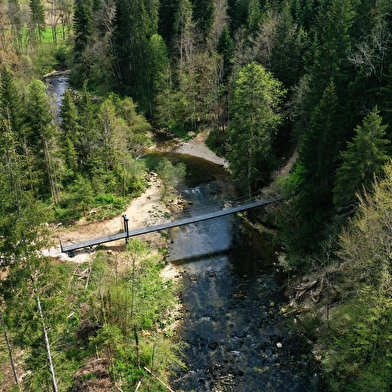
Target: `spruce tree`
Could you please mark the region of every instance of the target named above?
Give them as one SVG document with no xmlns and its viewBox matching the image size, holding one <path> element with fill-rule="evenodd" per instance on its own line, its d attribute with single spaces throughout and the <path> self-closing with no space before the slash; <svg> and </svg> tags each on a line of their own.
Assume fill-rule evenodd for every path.
<svg viewBox="0 0 392 392">
<path fill-rule="evenodd" d="M 38 192 L 41 197 L 46 198 L 49 194 L 55 204 L 59 201 L 60 163 L 58 158 L 57 129 L 53 122 L 54 116 L 51 110 L 46 90 L 45 84 L 41 81 L 35 80 L 29 86 L 30 95 L 28 105 L 28 114 L 29 128 L 27 136 L 30 146 L 35 157 L 34 167 L 40 181 L 38 185 Z"/>
<path fill-rule="evenodd" d="M 77 154 L 77 150 L 80 150 L 79 145 L 79 137 L 78 114 L 77 109 L 73 100 L 71 91 L 67 89 L 64 94 L 64 96 L 60 110 L 61 123 L 61 127 L 63 131 L 64 136 L 62 145 L 63 153 L 65 157 L 65 162 L 68 169 L 74 172 L 76 168 L 78 159 Z"/>
<path fill-rule="evenodd" d="M 347 149 L 341 153 L 342 163 L 337 171 L 334 190 L 334 204 L 339 212 L 351 212 L 357 203 L 357 193 L 362 193 L 364 189 L 368 189 L 374 181 L 375 176 L 379 175 L 383 166 L 388 158 L 386 151 L 386 145 L 390 143 L 385 137 L 387 125 L 382 125 L 382 119 L 376 107 L 369 115 L 364 118 L 362 126 L 357 126 L 355 135 L 352 141 L 347 143 Z"/>
<path fill-rule="evenodd" d="M 25 120 L 25 114 L 21 98 L 18 93 L 14 83 L 12 74 L 7 69 L 5 65 L 3 65 L 1 76 L 0 91 L 0 118 L 10 122 L 9 125 L 14 133 L 17 141 L 21 144 L 23 141 L 23 127 Z"/>
<path fill-rule="evenodd" d="M 208 36 L 210 35 L 214 21 L 215 11 L 215 2 L 212 0 L 193 0 L 193 16 L 197 30 L 201 36 L 204 42 L 206 42 Z"/>
<path fill-rule="evenodd" d="M 340 137 L 339 118 L 337 111 L 338 102 L 334 83 L 332 81 L 324 92 L 322 99 L 312 114 L 308 128 L 304 137 L 294 175 L 298 177 L 296 189 L 297 195 L 294 200 L 295 207 L 297 211 L 302 234 L 302 244 L 296 244 L 305 247 L 311 247 L 317 244 L 316 240 L 320 240 L 322 236 L 322 229 L 330 214 L 332 206 L 332 192 L 337 164 L 336 158 L 343 147 Z"/>
<path fill-rule="evenodd" d="M 73 24 L 75 36 L 74 53 L 75 51 L 76 58 L 79 58 L 85 48 L 90 41 L 94 34 L 95 28 L 94 29 L 93 8 L 93 4 L 91 0 L 75 0 L 75 7 Z"/>
<path fill-rule="evenodd" d="M 250 0 L 249 5 L 249 15 L 247 23 L 248 25 L 247 31 L 250 36 L 254 36 L 259 31 L 261 20 L 262 22 L 262 14 L 259 0 Z"/>
<path fill-rule="evenodd" d="M 281 115 L 279 114 L 280 104 L 285 92 L 280 82 L 273 78 L 272 74 L 268 73 L 265 69 L 255 63 L 251 63 L 243 68 L 236 79 L 231 109 L 232 117 L 230 133 L 230 142 L 231 152 L 229 156 L 229 161 L 234 180 L 241 189 L 249 194 L 254 190 L 267 182 L 270 171 L 273 165 L 272 141 L 277 131 L 277 127 L 281 121 Z"/>
<path fill-rule="evenodd" d="M 323 29 L 321 37 L 321 46 L 317 52 L 314 66 L 312 72 L 312 105 L 317 105 L 321 98 L 325 89 L 330 82 L 332 77 L 336 85 L 336 92 L 339 98 L 345 96 L 347 84 L 351 77 L 352 73 L 347 60 L 348 55 L 351 48 L 350 28 L 352 27 L 354 14 L 351 0 L 332 0 L 332 4 L 323 21 Z"/>
<path fill-rule="evenodd" d="M 45 8 L 41 1 L 42 0 L 30 0 L 29 4 L 34 33 L 37 32 L 40 40 L 40 42 L 42 38 L 42 34 L 45 30 L 46 25 L 45 18 Z"/>
<path fill-rule="evenodd" d="M 223 63 L 224 71 L 223 79 L 224 83 L 227 83 L 233 66 L 234 50 L 234 46 L 232 38 L 230 37 L 227 25 L 225 25 L 219 38 L 217 45 L 217 51 L 223 58 Z"/>
</svg>

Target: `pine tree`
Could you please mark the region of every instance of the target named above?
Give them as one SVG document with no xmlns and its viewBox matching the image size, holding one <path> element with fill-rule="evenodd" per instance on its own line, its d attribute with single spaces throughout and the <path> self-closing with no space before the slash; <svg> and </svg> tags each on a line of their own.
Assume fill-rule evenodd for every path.
<svg viewBox="0 0 392 392">
<path fill-rule="evenodd" d="M 194 25 L 192 21 L 193 17 L 193 8 L 192 3 L 188 0 L 179 0 L 177 9 L 175 15 L 174 28 L 178 49 L 180 61 L 180 67 L 191 55 L 191 50 L 194 45 L 194 36 L 193 38 L 194 30 Z"/>
<path fill-rule="evenodd" d="M 78 114 L 77 109 L 73 100 L 71 91 L 67 89 L 64 94 L 61 107 L 60 109 L 61 125 L 64 135 L 64 141 L 62 146 L 66 164 L 68 169 L 72 171 L 76 169 L 78 158 L 77 153 L 78 149 L 80 152 L 79 141 L 79 137 Z"/>
<path fill-rule="evenodd" d="M 57 145 L 57 129 L 53 123 L 54 115 L 52 114 L 46 91 L 46 85 L 37 79 L 30 84 L 29 89 L 30 94 L 28 105 L 28 110 L 29 128 L 27 136 L 30 145 L 36 158 L 34 166 L 40 180 L 38 187 L 38 192 L 41 197 L 46 197 L 49 193 L 56 204 L 59 200 L 60 163 L 57 156 L 58 152 Z"/>
<path fill-rule="evenodd" d="M 338 103 L 334 84 L 332 81 L 324 92 L 322 99 L 312 114 L 309 125 L 304 138 L 295 172 L 295 175 L 299 177 L 297 187 L 298 196 L 296 196 L 294 203 L 297 211 L 304 243 L 300 244 L 305 247 L 315 245 L 315 240 L 322 239 L 322 227 L 327 221 L 332 205 L 332 192 L 337 164 L 336 158 L 343 147 L 338 122 L 337 105 Z"/>
<path fill-rule="evenodd" d="M 223 58 L 223 65 L 224 69 L 223 82 L 227 84 L 233 66 L 234 50 L 234 46 L 233 41 L 229 34 L 227 26 L 225 25 L 219 38 L 217 45 L 217 51 Z"/>
<path fill-rule="evenodd" d="M 164 78 L 165 70 L 169 67 L 169 63 L 167 49 L 166 45 L 162 37 L 157 34 L 151 36 L 149 43 L 149 53 L 148 72 L 150 79 L 148 86 L 147 96 L 149 104 L 149 112 L 150 118 L 155 118 L 156 100 L 158 95 L 162 92 L 164 83 Z"/>
<path fill-rule="evenodd" d="M 40 42 L 42 38 L 42 34 L 45 30 L 46 25 L 45 18 L 45 8 L 41 1 L 42 0 L 30 0 L 29 4 L 34 33 L 37 32 L 40 40 Z"/>
<path fill-rule="evenodd" d="M 346 58 L 351 48 L 350 28 L 352 27 L 354 15 L 351 0 L 332 0 L 332 5 L 325 16 L 326 20 L 323 20 L 323 31 L 321 37 L 321 45 L 316 55 L 315 63 L 312 72 L 312 103 L 317 105 L 322 96 L 325 89 L 330 82 L 332 77 L 336 85 L 336 92 L 339 98 L 344 96 L 346 92 L 346 87 L 352 73 Z"/>
<path fill-rule="evenodd" d="M 258 32 L 260 27 L 260 23 L 262 22 L 262 14 L 259 0 L 250 0 L 249 5 L 249 9 L 248 26 L 247 31 L 250 36 L 254 36 Z"/>
<path fill-rule="evenodd" d="M 376 107 L 369 115 L 364 118 L 362 126 L 357 126 L 355 136 L 351 142 L 347 143 L 347 149 L 341 153 L 342 159 L 342 163 L 337 171 L 334 190 L 334 205 L 340 211 L 352 210 L 356 203 L 357 199 L 356 194 L 363 192 L 363 187 L 368 189 L 374 181 L 374 176 L 378 176 L 388 157 L 386 153 L 386 145 L 391 142 L 385 139 L 387 125 L 381 125 L 382 119 Z"/>
<path fill-rule="evenodd" d="M 90 41 L 94 34 L 94 29 L 93 9 L 93 4 L 91 0 L 75 0 L 75 7 L 73 24 L 74 28 L 75 36 L 74 53 L 75 51 L 76 58 L 79 58 L 83 51 L 86 47 Z"/>
<path fill-rule="evenodd" d="M 18 154 L 16 147 L 16 137 L 10 125 L 11 121 L 3 120 L 0 124 L 0 147 L 5 153 L 0 158 L 0 186 L 2 203 L 0 205 L 0 254 L 2 259 L 1 270 L 6 273 L 1 275 L 5 277 L 0 282 L 0 294 L 6 303 L 6 311 L 16 308 L 9 303 L 16 299 L 15 292 L 20 290 L 33 289 L 31 294 L 35 299 L 42 322 L 42 330 L 44 337 L 48 365 L 51 376 L 53 391 L 57 392 L 57 384 L 53 368 L 46 328 L 43 317 L 43 312 L 33 276 L 41 267 L 41 259 L 38 253 L 46 241 L 42 223 L 45 221 L 45 215 L 39 210 L 33 195 L 26 188 L 26 180 L 24 176 L 24 158 Z M 30 284 L 26 283 L 30 279 Z"/>
<path fill-rule="evenodd" d="M 23 127 L 25 120 L 25 116 L 21 98 L 20 97 L 14 84 L 13 78 L 11 73 L 7 69 L 5 65 L 3 65 L 1 76 L 0 91 L 0 118 L 10 122 L 9 126 L 10 126 L 16 136 L 19 143 L 23 143 Z"/>
<path fill-rule="evenodd" d="M 255 63 L 252 63 L 241 70 L 236 81 L 231 108 L 232 116 L 230 136 L 231 153 L 229 157 L 230 167 L 236 184 L 249 194 L 267 181 L 273 162 L 272 141 L 282 117 L 279 113 L 279 106 L 285 94 L 282 84 L 263 68 Z"/>
<path fill-rule="evenodd" d="M 214 21 L 215 7 L 215 2 L 212 0 L 193 0 L 193 16 L 197 30 L 201 36 L 204 42 L 206 42 L 208 36 L 211 34 Z"/>
<path fill-rule="evenodd" d="M 95 118 L 96 118 L 93 107 L 91 96 L 87 90 L 85 84 L 79 108 L 79 127 L 78 140 L 79 152 L 78 150 L 79 160 L 78 162 L 83 172 L 87 172 L 91 176 L 94 168 L 94 164 L 92 159 L 93 155 L 93 149 L 92 140 L 96 141 L 96 131 Z"/>
<path fill-rule="evenodd" d="M 275 31 L 274 42 L 271 61 L 271 72 L 287 87 L 295 85 L 304 72 L 304 55 L 308 45 L 308 41 L 306 32 L 294 22 L 291 14 L 289 1 L 288 0 L 282 5 L 282 9 L 278 16 Z"/>
</svg>

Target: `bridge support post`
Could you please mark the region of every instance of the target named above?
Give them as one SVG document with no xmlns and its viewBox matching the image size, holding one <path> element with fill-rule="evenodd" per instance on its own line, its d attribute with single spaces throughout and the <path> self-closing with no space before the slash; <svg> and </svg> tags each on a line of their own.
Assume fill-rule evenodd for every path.
<svg viewBox="0 0 392 392">
<path fill-rule="evenodd" d="M 125 214 L 122 215 L 124 222 L 124 229 L 126 233 L 126 237 L 125 242 L 126 240 L 126 245 L 128 244 L 129 232 L 129 228 L 128 223 L 129 219 L 127 218 Z"/>
</svg>

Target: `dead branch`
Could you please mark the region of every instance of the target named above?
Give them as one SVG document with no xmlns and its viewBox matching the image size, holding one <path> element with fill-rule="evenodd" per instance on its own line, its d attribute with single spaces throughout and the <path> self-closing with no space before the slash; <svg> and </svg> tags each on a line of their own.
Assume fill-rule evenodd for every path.
<svg viewBox="0 0 392 392">
<path fill-rule="evenodd" d="M 145 377 L 142 377 L 137 385 L 137 386 L 134 392 L 137 392 L 139 389 L 144 378 Z"/>
<path fill-rule="evenodd" d="M 146 367 L 144 365 L 144 368 L 149 374 L 155 378 L 164 386 L 171 392 L 176 392 L 173 390 L 166 384 L 161 380 L 150 370 Z"/>
</svg>

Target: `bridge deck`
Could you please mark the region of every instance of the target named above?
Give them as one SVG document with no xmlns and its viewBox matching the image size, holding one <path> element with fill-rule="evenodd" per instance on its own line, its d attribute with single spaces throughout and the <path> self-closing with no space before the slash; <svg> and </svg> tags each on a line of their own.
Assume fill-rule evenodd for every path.
<svg viewBox="0 0 392 392">
<path fill-rule="evenodd" d="M 257 207 L 278 201 L 280 199 L 265 199 L 267 200 L 258 201 L 226 209 L 187 218 L 162 224 L 134 230 L 128 232 L 128 237 L 126 232 L 122 232 L 120 233 L 86 241 L 80 243 L 63 246 L 61 246 L 62 252 L 71 252 L 80 249 L 109 242 L 136 236 L 162 230 L 211 219 L 251 209 Z"/>
</svg>

